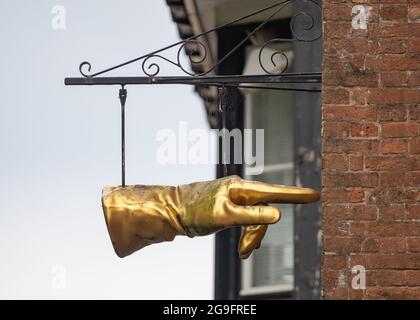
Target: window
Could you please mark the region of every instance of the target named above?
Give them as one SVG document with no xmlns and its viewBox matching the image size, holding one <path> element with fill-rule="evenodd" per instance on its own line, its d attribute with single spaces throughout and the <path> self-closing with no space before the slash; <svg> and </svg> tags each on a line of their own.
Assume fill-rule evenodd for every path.
<svg viewBox="0 0 420 320">
<path fill-rule="evenodd" d="M 264 129 L 264 164 L 263 173 L 258 175 L 251 174 L 260 172 L 261 168 L 245 167 L 245 178 L 249 180 L 257 180 L 275 184 L 294 185 L 293 174 L 294 170 L 293 125 L 293 94 L 288 91 L 253 91 L 245 92 L 245 128 Z M 242 261 L 242 283 L 240 292 L 241 296 L 293 291 L 294 281 L 294 226 L 293 205 L 278 205 L 282 213 L 281 222 L 270 226 L 260 248 L 253 253 L 248 260 Z M 255 138 L 245 142 L 245 148 L 255 148 Z"/>
</svg>

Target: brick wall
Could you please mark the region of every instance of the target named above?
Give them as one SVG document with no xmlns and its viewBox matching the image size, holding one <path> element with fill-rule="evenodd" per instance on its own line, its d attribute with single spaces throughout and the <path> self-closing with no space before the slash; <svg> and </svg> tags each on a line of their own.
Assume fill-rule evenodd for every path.
<svg viewBox="0 0 420 320">
<path fill-rule="evenodd" d="M 418 0 L 328 0 L 323 2 L 324 12 L 323 118 L 323 269 L 323 298 L 330 299 L 420 299 L 420 91 L 420 4 Z M 366 29 L 353 29 L 352 24 L 352 8 L 355 4 L 372 7 Z M 351 284 L 354 275 L 350 271 L 355 264 L 366 267 L 366 290 L 353 290 Z"/>
</svg>

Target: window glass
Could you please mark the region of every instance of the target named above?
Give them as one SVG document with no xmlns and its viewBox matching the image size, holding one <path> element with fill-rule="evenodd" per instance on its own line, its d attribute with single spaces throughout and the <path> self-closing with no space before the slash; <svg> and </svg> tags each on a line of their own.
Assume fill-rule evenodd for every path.
<svg viewBox="0 0 420 320">
<path fill-rule="evenodd" d="M 292 93 L 288 91 L 249 91 L 245 95 L 245 128 L 251 129 L 264 129 L 264 170 L 262 174 L 256 175 L 249 175 L 255 168 L 245 168 L 245 177 L 249 180 L 256 180 L 276 184 L 293 185 L 293 134 Z M 278 205 L 282 212 L 282 217 L 279 223 L 270 226 L 260 248 L 253 253 L 250 258 L 242 262 L 242 287 L 241 294 L 245 295 L 249 294 L 270 293 L 284 291 L 289 291 L 293 290 L 294 272 L 293 231 L 294 227 L 293 212 L 293 205 Z M 248 148 L 252 148 L 255 156 L 255 131 L 251 141 L 245 141 L 245 152 L 249 152 Z"/>
</svg>

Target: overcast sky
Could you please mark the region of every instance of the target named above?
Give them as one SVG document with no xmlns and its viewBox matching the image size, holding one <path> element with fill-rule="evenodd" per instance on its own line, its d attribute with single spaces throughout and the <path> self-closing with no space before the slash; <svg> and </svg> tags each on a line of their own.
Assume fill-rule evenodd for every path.
<svg viewBox="0 0 420 320">
<path fill-rule="evenodd" d="M 213 297 L 213 236 L 191 239 L 178 237 L 174 242 L 153 245 L 121 260 L 115 255 L 107 233 L 100 202 L 101 190 L 105 185 L 120 184 L 120 132 L 118 87 L 64 87 L 64 76 L 78 76 L 79 62 L 90 60 L 94 72 L 143 54 L 179 40 L 177 31 L 164 0 L 155 1 L 145 0 L 66 0 L 56 1 L 2 0 L 0 4 L 1 38 L 0 81 L 1 93 L 0 116 L 0 298 L 82 298 L 196 299 Z M 127 184 L 164 184 L 173 185 L 214 178 L 214 165 L 196 165 L 162 166 L 157 163 L 155 153 L 159 143 L 155 138 L 158 130 L 165 128 L 177 129 L 180 121 L 186 121 L 190 129 L 208 128 L 202 105 L 191 87 L 173 86 L 154 87 L 128 87 L 127 114 Z M 57 5 L 65 6 L 66 28 L 57 30 L 52 27 L 52 8 Z M 141 75 L 141 64 L 136 64 L 112 75 Z M 163 68 L 161 72 L 172 75 L 177 72 L 171 68 Z"/>
</svg>

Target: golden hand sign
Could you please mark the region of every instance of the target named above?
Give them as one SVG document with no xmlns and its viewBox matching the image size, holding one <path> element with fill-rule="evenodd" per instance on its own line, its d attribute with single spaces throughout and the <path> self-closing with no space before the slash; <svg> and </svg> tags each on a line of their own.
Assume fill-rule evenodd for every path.
<svg viewBox="0 0 420 320">
<path fill-rule="evenodd" d="M 294 204 L 316 202 L 319 198 L 319 193 L 312 189 L 278 185 L 243 180 L 237 176 L 228 177 L 206 182 L 199 182 L 176 187 L 166 186 L 149 186 L 139 185 L 122 187 L 112 186 L 104 188 L 102 198 L 102 204 L 108 229 L 115 251 L 119 257 L 124 257 L 150 244 L 166 241 L 171 241 L 178 235 L 186 235 L 190 237 L 208 235 L 223 229 L 234 226 L 244 226 L 238 250 L 241 258 L 246 259 L 253 251 L 259 247 L 268 225 L 278 222 L 281 216 L 280 210 L 275 207 L 267 206 L 268 203 L 289 203 Z"/>
</svg>

